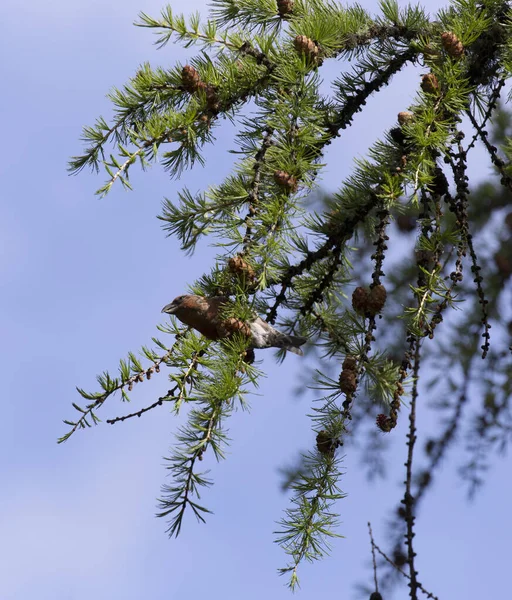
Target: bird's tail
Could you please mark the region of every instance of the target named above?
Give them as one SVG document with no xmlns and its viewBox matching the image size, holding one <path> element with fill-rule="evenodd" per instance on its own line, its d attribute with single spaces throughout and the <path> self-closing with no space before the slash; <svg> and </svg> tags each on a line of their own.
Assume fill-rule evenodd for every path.
<svg viewBox="0 0 512 600">
<path fill-rule="evenodd" d="M 297 355 L 302 356 L 303 352 L 300 347 L 308 340 L 303 337 L 291 335 L 285 335 L 283 334 L 281 347 Z"/>
</svg>

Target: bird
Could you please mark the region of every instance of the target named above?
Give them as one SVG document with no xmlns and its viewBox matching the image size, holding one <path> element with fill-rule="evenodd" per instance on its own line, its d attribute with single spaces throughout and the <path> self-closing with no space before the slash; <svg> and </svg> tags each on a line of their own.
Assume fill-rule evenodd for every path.
<svg viewBox="0 0 512 600">
<path fill-rule="evenodd" d="M 250 348 L 264 349 L 272 347 L 285 349 L 295 354 L 302 356 L 304 351 L 300 348 L 307 340 L 303 337 L 285 334 L 277 330 L 256 314 L 251 320 L 245 321 L 232 317 L 222 318 L 222 308 L 230 302 L 227 296 L 204 297 L 191 294 L 189 295 L 180 295 L 162 309 L 162 313 L 176 316 L 182 323 L 197 330 L 205 337 L 214 341 L 225 338 L 238 331 L 251 338 Z"/>
</svg>

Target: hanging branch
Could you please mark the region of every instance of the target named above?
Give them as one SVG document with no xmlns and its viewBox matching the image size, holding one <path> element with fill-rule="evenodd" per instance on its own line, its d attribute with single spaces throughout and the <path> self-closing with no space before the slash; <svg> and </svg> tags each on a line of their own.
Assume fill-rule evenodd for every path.
<svg viewBox="0 0 512 600">
<path fill-rule="evenodd" d="M 372 557 L 373 571 L 374 580 L 375 594 L 379 594 L 378 586 L 377 569 L 376 557 L 375 553 L 376 547 L 374 540 L 370 521 L 367 523 L 368 527 L 371 544 Z"/>
<path fill-rule="evenodd" d="M 416 554 L 413 547 L 415 512 L 415 500 L 411 493 L 412 483 L 412 468 L 414 447 L 416 439 L 416 405 L 418 393 L 418 387 L 420 360 L 420 344 L 417 340 L 415 344 L 413 374 L 413 385 L 409 418 L 409 430 L 407 435 L 408 443 L 407 441 L 408 452 L 406 466 L 405 492 L 403 502 L 405 509 L 405 519 L 407 530 L 405 538 L 408 551 L 407 560 L 409 566 L 410 584 L 409 582 L 411 600 L 417 600 L 417 572 L 415 569 L 415 558 Z"/>
<path fill-rule="evenodd" d="M 472 113 L 468 110 L 466 113 L 489 154 L 491 161 L 501 175 L 501 179 L 500 181 L 502 185 L 512 190 L 512 178 L 505 169 L 506 165 L 505 161 L 498 156 L 496 147 L 491 144 L 488 139 L 488 133 L 483 127 L 478 124 Z"/>
<path fill-rule="evenodd" d="M 78 387 L 77 389 L 82 398 L 93 401 L 84 408 L 75 403 L 71 404 L 82 416 L 76 421 L 63 420 L 72 427 L 65 435 L 58 439 L 58 444 L 66 441 L 76 430 L 91 427 L 89 420 L 95 425 L 100 421 L 94 411 L 103 405 L 109 397 L 120 391 L 124 400 L 129 400 L 125 390 L 131 391 L 134 385 L 143 381 L 145 376 L 149 380 L 154 372 L 160 372 L 161 365 L 167 363 L 173 355 L 177 352 L 183 333 L 179 331 L 174 345 L 169 350 L 155 339 L 154 340 L 160 347 L 167 350 L 163 355 L 159 356 L 147 349 L 143 348 L 144 355 L 152 361 L 152 365 L 145 369 L 134 354 L 130 352 L 128 361 L 120 361 L 120 378 L 113 378 L 106 372 L 97 379 L 104 392 L 88 393 Z"/>
</svg>

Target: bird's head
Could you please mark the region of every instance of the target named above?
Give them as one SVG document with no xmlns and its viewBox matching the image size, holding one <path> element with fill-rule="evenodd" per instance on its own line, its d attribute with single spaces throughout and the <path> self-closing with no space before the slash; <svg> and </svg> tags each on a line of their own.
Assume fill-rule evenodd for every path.
<svg viewBox="0 0 512 600">
<path fill-rule="evenodd" d="M 186 302 L 190 297 L 189 295 L 182 295 L 175 298 L 171 303 L 164 306 L 161 312 L 168 314 L 176 314 L 179 310 Z"/>
</svg>

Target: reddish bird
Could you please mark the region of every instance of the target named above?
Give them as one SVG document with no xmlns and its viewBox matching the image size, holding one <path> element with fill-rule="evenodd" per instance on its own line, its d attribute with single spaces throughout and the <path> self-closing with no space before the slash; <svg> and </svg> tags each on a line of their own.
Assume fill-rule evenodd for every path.
<svg viewBox="0 0 512 600">
<path fill-rule="evenodd" d="M 197 330 L 207 338 L 211 340 L 217 340 L 227 337 L 237 330 L 251 338 L 251 348 L 266 348 L 273 347 L 286 349 L 298 355 L 304 355 L 300 346 L 307 342 L 306 338 L 292 335 L 288 335 L 278 331 L 265 321 L 255 314 L 252 320 L 245 322 L 233 317 L 222 318 L 222 307 L 230 302 L 226 296 L 219 296 L 211 298 L 207 298 L 195 295 L 180 295 L 162 309 L 163 313 L 174 315 L 183 323 Z"/>
</svg>

